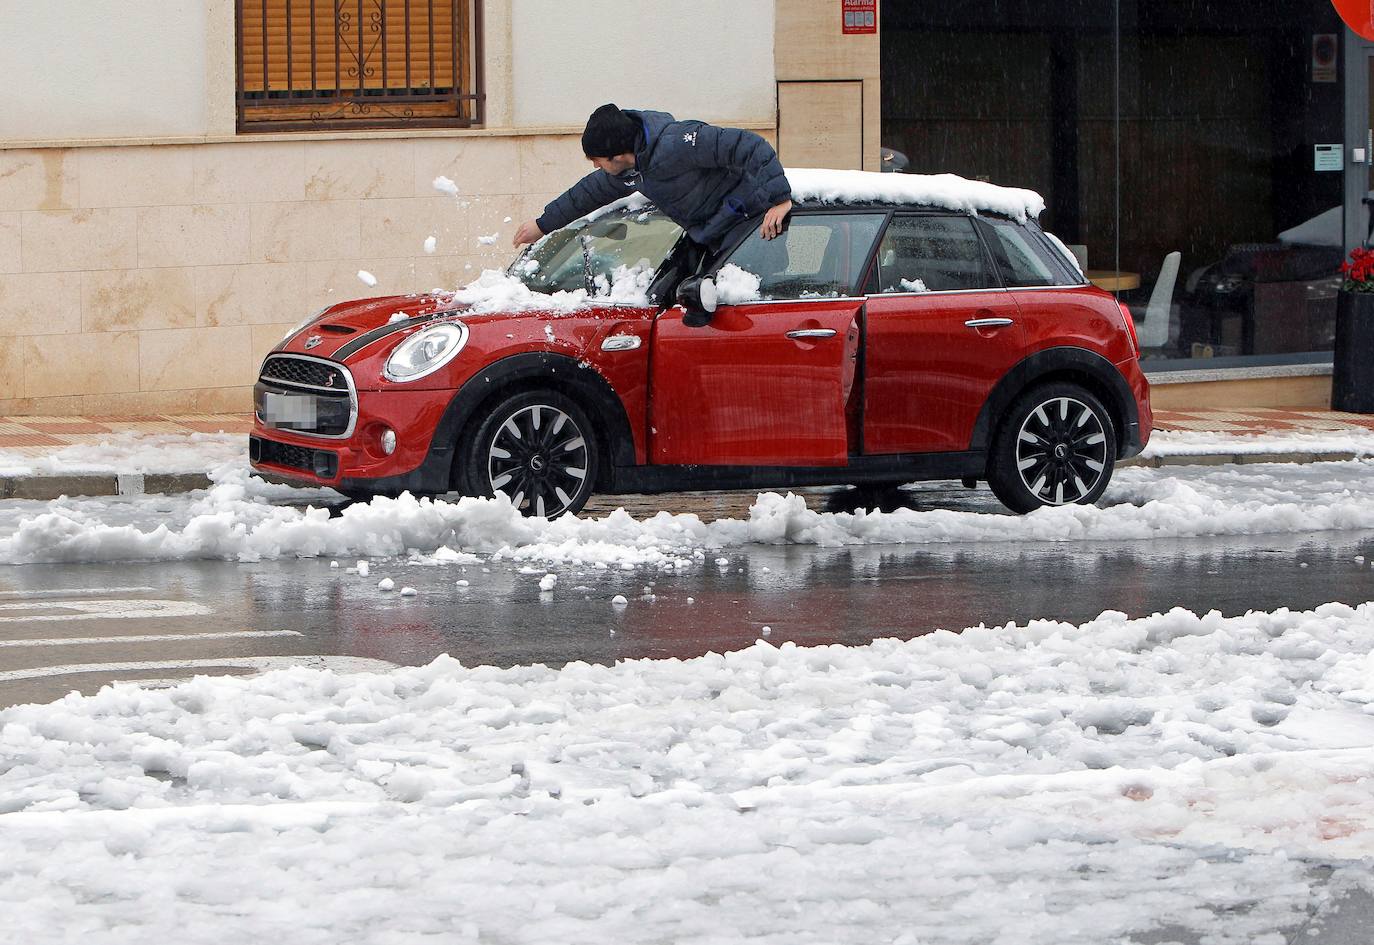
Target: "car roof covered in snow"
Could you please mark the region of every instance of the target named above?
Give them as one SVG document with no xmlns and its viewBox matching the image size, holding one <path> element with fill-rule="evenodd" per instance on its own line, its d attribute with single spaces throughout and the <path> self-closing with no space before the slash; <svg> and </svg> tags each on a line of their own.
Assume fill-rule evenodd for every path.
<svg viewBox="0 0 1374 945">
<path fill-rule="evenodd" d="M 1037 218 L 1045 207 L 1044 199 L 1034 191 L 969 180 L 952 174 L 931 175 L 809 168 L 787 168 L 786 173 L 795 202 L 808 205 L 851 204 L 899 204 L 940 208 L 964 212 L 1001 214 L 1020 221 Z"/>
</svg>

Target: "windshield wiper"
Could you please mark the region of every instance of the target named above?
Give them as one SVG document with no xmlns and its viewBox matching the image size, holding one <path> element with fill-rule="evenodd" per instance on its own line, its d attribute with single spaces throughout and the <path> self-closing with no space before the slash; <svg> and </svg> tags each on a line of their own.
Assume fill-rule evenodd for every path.
<svg viewBox="0 0 1374 945">
<path fill-rule="evenodd" d="M 590 249 L 591 238 L 587 234 L 583 234 L 578 237 L 581 248 L 583 260 L 584 284 L 586 292 L 589 298 L 595 295 L 595 284 Z"/>
</svg>

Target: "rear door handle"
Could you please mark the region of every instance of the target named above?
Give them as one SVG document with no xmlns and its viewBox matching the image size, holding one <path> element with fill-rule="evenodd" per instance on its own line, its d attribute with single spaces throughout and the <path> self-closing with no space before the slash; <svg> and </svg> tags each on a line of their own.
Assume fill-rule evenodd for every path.
<svg viewBox="0 0 1374 945">
<path fill-rule="evenodd" d="M 795 329 L 786 333 L 786 337 L 793 339 L 816 339 L 829 338 L 834 336 L 838 333 L 835 329 L 827 328 L 814 328 L 812 329 Z"/>
<path fill-rule="evenodd" d="M 1013 319 L 1002 317 L 991 317 L 989 318 L 977 318 L 968 320 L 964 322 L 965 326 L 976 329 L 981 328 L 1006 327 L 1013 324 Z"/>
</svg>

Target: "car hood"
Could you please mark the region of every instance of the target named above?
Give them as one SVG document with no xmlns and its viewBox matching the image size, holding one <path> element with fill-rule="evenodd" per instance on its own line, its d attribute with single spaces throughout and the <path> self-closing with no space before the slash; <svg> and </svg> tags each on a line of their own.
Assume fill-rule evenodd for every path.
<svg viewBox="0 0 1374 945">
<path fill-rule="evenodd" d="M 448 293 L 424 294 L 370 298 L 340 303 L 323 312 L 314 322 L 282 341 L 272 353 L 297 353 L 343 362 L 357 361 L 391 347 L 390 342 L 400 342 L 402 334 L 439 317 L 460 316 L 471 311 L 471 306 L 458 302 Z M 575 311 L 524 308 L 473 313 L 468 321 L 495 329 L 498 323 L 507 327 L 500 337 L 516 343 L 531 339 L 579 347 L 610 324 L 635 317 L 643 311 L 619 306 L 590 306 Z"/>
<path fill-rule="evenodd" d="M 282 341 L 273 352 L 302 353 L 329 359 L 345 360 L 351 352 L 421 319 L 431 318 L 440 313 L 463 311 L 467 306 L 454 305 L 450 297 L 443 294 L 389 296 L 356 300 L 337 304 L 326 310 L 310 324 Z"/>
</svg>

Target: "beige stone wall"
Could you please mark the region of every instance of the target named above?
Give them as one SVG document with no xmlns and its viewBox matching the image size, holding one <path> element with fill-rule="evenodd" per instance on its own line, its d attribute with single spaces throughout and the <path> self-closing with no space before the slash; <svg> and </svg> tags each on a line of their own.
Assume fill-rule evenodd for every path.
<svg viewBox="0 0 1374 945">
<path fill-rule="evenodd" d="M 775 0 L 775 73 L 779 88 L 779 154 L 785 165 L 803 167 L 855 167 L 876 172 L 880 167 L 880 35 L 843 35 L 839 0 Z"/>
<path fill-rule="evenodd" d="M 485 268 L 508 263 L 512 229 L 588 169 L 574 135 L 498 135 L 446 137 L 263 141 L 182 145 L 0 150 L 0 415 L 88 413 L 247 411 L 259 360 L 287 329 L 312 311 L 341 299 L 457 287 Z M 438 174 L 455 180 L 463 192 L 459 201 L 432 188 Z M 356 277 L 360 268 L 375 274 L 379 284 L 370 289 Z M 499 233 L 496 246 L 481 245 L 477 236 Z M 424 254 L 423 241 L 437 236 L 437 253 Z"/>
</svg>

